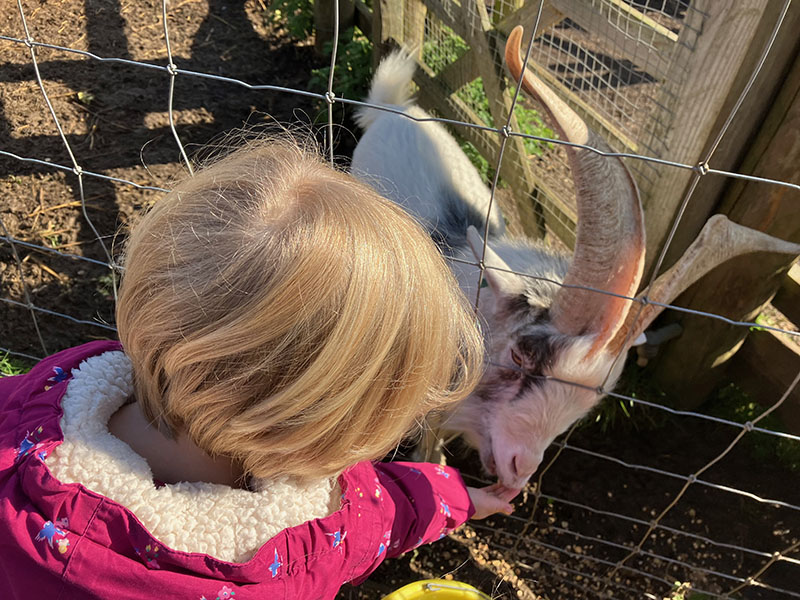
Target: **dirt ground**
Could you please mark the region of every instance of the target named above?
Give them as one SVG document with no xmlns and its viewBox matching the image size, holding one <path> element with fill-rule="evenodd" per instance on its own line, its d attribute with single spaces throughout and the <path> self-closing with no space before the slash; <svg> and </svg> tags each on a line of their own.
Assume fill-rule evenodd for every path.
<svg viewBox="0 0 800 600">
<path fill-rule="evenodd" d="M 724 459 L 700 477 L 716 486 L 692 483 L 655 532 L 625 564 L 608 582 L 606 576 L 644 537 L 649 522 L 668 507 L 685 483 L 662 472 L 688 475 L 697 471 L 733 441 L 738 429 L 695 418 L 667 418 L 663 411 L 637 408 L 629 419 L 616 409 L 617 427 L 589 422 L 576 430 L 540 484 L 533 482 L 518 501 L 515 515 L 473 523 L 447 538 L 384 564 L 364 586 L 343 589 L 339 598 L 372 600 L 406 583 L 423 578 L 459 579 L 499 599 L 524 598 L 663 598 L 675 582 L 691 582 L 695 588 L 721 594 L 737 586 L 735 579 L 757 575 L 757 582 L 792 592 L 792 596 L 753 584 L 736 596 L 762 600 L 800 596 L 800 554 L 795 550 L 759 574 L 773 552 L 785 550 L 800 539 L 800 488 L 792 483 L 798 476 L 767 442 L 751 433 Z M 91 59 L 58 49 L 35 47 L 38 68 L 67 143 L 82 170 L 162 188 L 185 172 L 168 121 L 169 76 L 165 70 Z M 11 157 L 0 154 L 0 234 L 62 252 L 106 262 L 106 251 L 115 253 L 115 237 L 132 215 L 159 197 L 160 193 L 89 176 Z M 93 339 L 113 337 L 113 300 L 108 268 L 18 245 L 20 268 L 8 243 L 0 243 L 0 348 L 36 357 Z M 168 21 L 173 60 L 179 69 L 217 75 L 247 82 L 307 90 L 311 68 L 325 63 L 314 55 L 312 41 L 298 42 L 265 21 L 261 1 L 179 0 L 170 3 Z M 160 3 L 153 0 L 25 0 L 22 4 L 33 40 L 112 57 L 164 66 L 167 62 Z M 252 90 L 230 83 L 180 74 L 176 77 L 173 106 L 177 133 L 190 155 L 235 128 L 298 122 L 320 137 L 324 116 L 317 100 L 287 92 Z M 0 39 L 0 151 L 71 168 L 72 160 L 43 99 L 27 45 Z M 476 455 L 456 442 L 448 447 L 449 459 L 473 484 L 484 480 Z M 26 38 L 19 12 L 10 3 L 0 14 L 0 36 Z M 670 402 L 640 383 L 643 375 L 634 365 L 623 389 L 640 397 Z M 343 120 L 337 130 L 336 152 L 347 159 L 356 140 L 350 121 Z M 26 293 L 36 306 L 71 318 L 36 311 L 36 325 L 27 307 Z M 731 488 L 777 502 L 761 502 L 725 489 Z M 81 184 L 89 221 L 81 212 Z M 551 447 L 544 464 L 560 450 Z"/>
</svg>

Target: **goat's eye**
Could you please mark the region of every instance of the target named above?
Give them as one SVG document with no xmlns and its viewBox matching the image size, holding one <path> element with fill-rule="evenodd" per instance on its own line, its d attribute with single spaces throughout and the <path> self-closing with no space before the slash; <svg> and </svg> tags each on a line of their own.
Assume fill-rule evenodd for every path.
<svg viewBox="0 0 800 600">
<path fill-rule="evenodd" d="M 511 349 L 511 357 L 513 361 L 517 366 L 522 367 L 523 363 L 523 360 L 521 356 L 513 349 Z"/>
</svg>

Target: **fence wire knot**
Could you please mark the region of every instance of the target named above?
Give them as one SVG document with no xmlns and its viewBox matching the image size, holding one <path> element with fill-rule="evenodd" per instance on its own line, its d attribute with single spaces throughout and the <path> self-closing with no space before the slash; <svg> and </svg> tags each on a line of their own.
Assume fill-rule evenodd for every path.
<svg viewBox="0 0 800 600">
<path fill-rule="evenodd" d="M 25 45 L 30 49 L 32 49 L 34 44 L 34 40 L 32 37 L 28 36 L 23 40 Z"/>
<path fill-rule="evenodd" d="M 77 165 L 75 165 L 72 170 L 78 177 L 81 177 L 83 173 L 83 170 L 81 166 Z"/>
<path fill-rule="evenodd" d="M 695 166 L 693 170 L 697 173 L 701 175 L 707 175 L 710 170 L 710 165 L 704 161 L 699 163 Z"/>
<path fill-rule="evenodd" d="M 505 139 L 509 138 L 512 132 L 512 130 L 508 125 L 504 125 L 500 130 L 500 132 Z"/>
<path fill-rule="evenodd" d="M 166 70 L 170 73 L 171 76 L 176 76 L 178 72 L 178 70 L 177 65 L 171 62 L 166 66 Z"/>
<path fill-rule="evenodd" d="M 753 431 L 754 427 L 754 423 L 750 421 L 747 421 L 744 425 L 745 430 L 749 432 Z"/>
<path fill-rule="evenodd" d="M 336 96 L 334 92 L 332 91 L 327 91 L 325 94 L 325 98 L 326 102 L 330 105 L 334 104 Z"/>
<path fill-rule="evenodd" d="M 694 474 L 690 474 L 687 479 L 688 483 L 692 484 L 696 482 L 697 480 L 697 476 Z"/>
</svg>

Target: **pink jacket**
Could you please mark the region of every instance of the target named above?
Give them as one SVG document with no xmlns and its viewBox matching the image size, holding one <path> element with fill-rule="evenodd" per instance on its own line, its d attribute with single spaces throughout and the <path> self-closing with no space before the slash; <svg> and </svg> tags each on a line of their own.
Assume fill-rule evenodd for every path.
<svg viewBox="0 0 800 600">
<path fill-rule="evenodd" d="M 25 375 L 0 379 L 0 585 L 4 599 L 43 598 L 58 600 L 179 598 L 197 600 L 310 599 L 333 598 L 343 583 L 361 583 L 385 558 L 397 556 L 419 545 L 439 539 L 468 519 L 475 512 L 460 476 L 454 469 L 431 464 L 389 463 L 358 463 L 339 477 L 342 497 L 340 509 L 327 517 L 286 529 L 264 543 L 248 563 L 230 563 L 205 554 L 176 551 L 164 545 L 125 507 L 78 484 L 62 484 L 47 468 L 47 456 L 63 441 L 60 404 L 74 368 L 90 356 L 121 348 L 117 342 L 94 342 L 50 356 Z"/>
</svg>

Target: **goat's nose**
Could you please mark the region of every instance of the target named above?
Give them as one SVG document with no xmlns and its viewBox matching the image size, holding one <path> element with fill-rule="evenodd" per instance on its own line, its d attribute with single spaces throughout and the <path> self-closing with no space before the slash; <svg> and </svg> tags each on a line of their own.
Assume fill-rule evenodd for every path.
<svg viewBox="0 0 800 600">
<path fill-rule="evenodd" d="M 541 456 L 535 456 L 525 453 L 519 453 L 512 456 L 510 465 L 513 476 L 517 478 L 527 478 L 531 476 L 538 467 L 541 461 Z"/>
<path fill-rule="evenodd" d="M 511 463 L 511 470 L 512 474 L 516 477 L 520 477 L 521 474 L 519 469 L 520 461 L 519 455 L 513 455 Z"/>
</svg>

